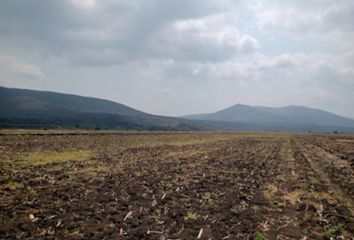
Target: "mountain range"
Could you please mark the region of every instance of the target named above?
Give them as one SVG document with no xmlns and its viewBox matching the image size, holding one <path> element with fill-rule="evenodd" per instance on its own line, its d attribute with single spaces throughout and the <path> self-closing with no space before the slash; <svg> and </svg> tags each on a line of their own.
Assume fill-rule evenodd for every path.
<svg viewBox="0 0 354 240">
<path fill-rule="evenodd" d="M 276 130 L 277 128 L 286 130 L 287 128 L 290 130 L 304 129 L 309 130 L 319 128 L 349 128 L 347 129 L 353 128 L 354 120 L 349 118 L 343 117 L 320 109 L 310 108 L 303 106 L 292 105 L 288 106 L 275 108 L 276 107 L 250 106 L 241 104 L 237 104 L 230 107 L 213 113 L 189 115 L 183 117 L 187 119 L 232 122 L 246 122 L 255 124 Z"/>
<path fill-rule="evenodd" d="M 0 128 L 70 128 L 136 130 L 190 130 L 235 131 L 281 131 L 304 132 L 310 131 L 317 132 L 354 132 L 354 120 L 321 110 L 302 106 L 290 106 L 275 108 L 237 104 L 225 109 L 212 113 L 197 114 L 178 117 L 168 117 L 149 114 L 116 102 L 95 98 L 52 92 L 20 89 L 0 87 Z"/>
</svg>

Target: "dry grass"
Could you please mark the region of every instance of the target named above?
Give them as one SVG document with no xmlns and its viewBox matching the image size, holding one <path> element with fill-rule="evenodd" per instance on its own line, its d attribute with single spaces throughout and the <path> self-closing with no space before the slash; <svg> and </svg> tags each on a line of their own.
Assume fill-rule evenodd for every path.
<svg viewBox="0 0 354 240">
<path fill-rule="evenodd" d="M 84 160 L 92 158 L 94 155 L 92 151 L 76 151 L 56 152 L 52 151 L 50 152 L 29 153 L 27 156 L 26 155 L 23 159 L 24 162 L 29 164 L 36 165 L 37 165 L 62 162 L 73 160 Z"/>
</svg>

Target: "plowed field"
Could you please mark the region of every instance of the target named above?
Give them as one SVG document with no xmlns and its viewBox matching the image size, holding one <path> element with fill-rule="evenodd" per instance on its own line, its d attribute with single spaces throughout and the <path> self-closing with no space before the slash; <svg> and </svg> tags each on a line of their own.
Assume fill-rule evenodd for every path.
<svg viewBox="0 0 354 240">
<path fill-rule="evenodd" d="M 199 239 L 353 239 L 354 233 L 354 135 L 296 135 L 274 134 L 198 133 L 179 133 L 73 132 L 24 132 L 8 131 L 0 133 L 0 239 Z"/>
</svg>

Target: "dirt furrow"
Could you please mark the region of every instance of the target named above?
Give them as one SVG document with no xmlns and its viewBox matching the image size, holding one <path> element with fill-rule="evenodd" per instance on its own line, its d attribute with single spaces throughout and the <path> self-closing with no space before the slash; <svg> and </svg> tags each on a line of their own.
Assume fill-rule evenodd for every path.
<svg viewBox="0 0 354 240">
<path fill-rule="evenodd" d="M 342 160 L 320 148 L 309 143 L 304 144 L 300 142 L 301 150 L 303 154 L 313 169 L 319 176 L 323 181 L 327 183 L 331 191 L 346 203 L 353 214 L 354 200 L 354 173 L 350 167 L 348 162 Z"/>
<path fill-rule="evenodd" d="M 321 164 L 320 164 L 314 160 L 308 152 L 303 151 L 302 153 L 305 157 L 311 167 L 317 175 L 319 179 L 325 183 L 328 187 L 328 193 L 332 195 L 337 197 L 341 202 L 343 204 L 348 208 L 349 213 L 354 217 L 354 213 L 353 202 L 352 198 L 341 189 L 341 187 L 334 183 L 333 183 L 331 179 L 322 168 Z"/>
<path fill-rule="evenodd" d="M 0 201 L 0 239 L 120 239 L 124 240 L 143 239 L 199 239 L 203 240 L 216 239 L 277 239 L 281 240 L 294 239 L 300 240 L 319 239 L 350 239 L 354 234 L 354 226 L 352 198 L 349 193 L 352 175 L 345 159 L 335 157 L 311 144 L 312 139 L 329 149 L 338 147 L 337 152 L 350 150 L 352 136 L 325 136 L 272 134 L 174 133 L 126 133 L 114 135 L 97 134 L 71 135 L 26 135 L 0 136 Z M 338 145 L 333 145 L 338 139 L 345 139 Z"/>
<path fill-rule="evenodd" d="M 320 216 L 319 220 L 322 221 L 322 228 L 324 228 L 324 233 L 328 232 L 333 229 L 340 227 L 345 230 L 346 237 L 349 238 L 354 235 L 354 220 L 352 200 L 350 196 L 342 189 L 340 185 L 336 184 L 328 174 L 328 169 L 325 169 L 326 164 L 326 160 L 318 157 L 317 153 L 310 150 L 313 149 L 309 144 L 304 145 L 303 141 L 297 139 L 294 141 L 297 150 L 299 159 L 304 159 L 305 163 L 301 166 L 307 166 L 309 177 L 308 186 L 309 188 L 304 196 L 310 196 L 316 201 L 320 203 L 320 208 L 316 210 Z M 331 170 L 335 172 L 335 169 Z"/>
</svg>

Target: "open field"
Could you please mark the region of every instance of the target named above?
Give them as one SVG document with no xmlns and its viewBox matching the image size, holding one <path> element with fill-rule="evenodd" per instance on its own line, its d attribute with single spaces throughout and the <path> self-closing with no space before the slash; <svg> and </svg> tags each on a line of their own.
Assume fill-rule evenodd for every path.
<svg viewBox="0 0 354 240">
<path fill-rule="evenodd" d="M 6 131 L 0 133 L 0 239 L 214 239 L 331 239 L 354 239 L 354 135 L 310 135 L 211 133 L 175 133 L 123 132 L 119 133 L 87 132 Z"/>
</svg>

